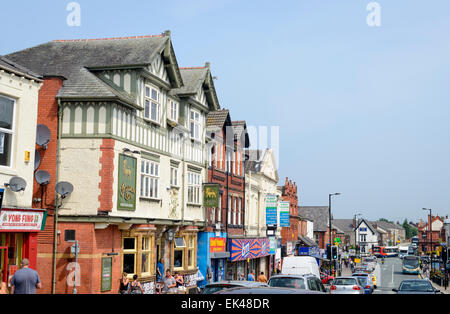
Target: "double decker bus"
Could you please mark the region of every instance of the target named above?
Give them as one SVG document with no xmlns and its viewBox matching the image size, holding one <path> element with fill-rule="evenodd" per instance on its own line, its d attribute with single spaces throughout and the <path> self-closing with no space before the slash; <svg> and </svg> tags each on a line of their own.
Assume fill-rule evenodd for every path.
<svg viewBox="0 0 450 314">
<path fill-rule="evenodd" d="M 402 273 L 407 274 L 419 274 L 420 272 L 420 264 L 419 257 L 414 255 L 408 255 L 403 258 L 402 267 Z"/>
</svg>

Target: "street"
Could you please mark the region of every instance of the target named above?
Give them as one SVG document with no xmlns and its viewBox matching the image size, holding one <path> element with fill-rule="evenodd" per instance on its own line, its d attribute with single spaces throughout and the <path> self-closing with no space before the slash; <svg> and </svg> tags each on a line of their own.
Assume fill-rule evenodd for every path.
<svg viewBox="0 0 450 314">
<path fill-rule="evenodd" d="M 375 272 L 375 275 L 377 279 L 377 288 L 373 294 L 396 294 L 391 290 L 394 288 L 398 288 L 401 281 L 408 279 L 412 279 L 416 278 L 421 279 L 421 275 L 410 275 L 402 273 L 402 260 L 397 257 L 385 258 L 385 263 L 381 265 L 381 261 L 378 262 Z"/>
</svg>

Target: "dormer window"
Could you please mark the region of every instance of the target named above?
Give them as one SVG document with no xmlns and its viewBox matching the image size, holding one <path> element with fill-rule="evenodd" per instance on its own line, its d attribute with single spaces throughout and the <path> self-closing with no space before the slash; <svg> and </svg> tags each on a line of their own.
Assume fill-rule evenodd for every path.
<svg viewBox="0 0 450 314">
<path fill-rule="evenodd" d="M 159 91 L 151 86 L 147 85 L 146 84 L 145 91 L 145 98 L 144 105 L 145 103 L 144 111 L 144 115 L 145 119 L 147 119 L 157 123 L 159 123 L 160 101 L 160 95 Z"/>
</svg>

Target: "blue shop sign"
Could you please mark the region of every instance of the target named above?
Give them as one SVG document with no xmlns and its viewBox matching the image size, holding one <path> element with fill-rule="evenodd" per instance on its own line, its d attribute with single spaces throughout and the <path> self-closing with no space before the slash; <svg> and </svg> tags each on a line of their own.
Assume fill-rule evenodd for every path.
<svg viewBox="0 0 450 314">
<path fill-rule="evenodd" d="M 298 254 L 300 256 L 311 256 L 317 258 L 321 258 L 320 253 L 318 246 L 313 246 L 315 247 L 299 247 Z"/>
</svg>

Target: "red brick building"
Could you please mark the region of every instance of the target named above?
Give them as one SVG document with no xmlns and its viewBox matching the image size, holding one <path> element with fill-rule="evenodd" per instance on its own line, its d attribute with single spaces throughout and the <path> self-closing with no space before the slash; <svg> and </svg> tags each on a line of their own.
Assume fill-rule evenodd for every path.
<svg viewBox="0 0 450 314">
<path fill-rule="evenodd" d="M 436 251 L 436 248 L 439 247 L 441 242 L 446 242 L 446 238 L 444 224 L 444 218 L 439 216 L 432 216 L 428 215 L 428 220 L 425 222 L 421 220 L 418 225 L 419 247 L 420 252 L 426 253 L 432 251 Z M 430 239 L 430 223 L 432 227 L 432 231 L 431 240 Z"/>
<path fill-rule="evenodd" d="M 301 220 L 298 211 L 298 192 L 296 183 L 286 178 L 284 186 L 278 187 L 282 194 L 282 200 L 290 202 L 290 217 L 289 219 L 290 223 L 290 227 L 284 227 L 281 229 L 282 243 L 283 247 L 285 244 L 291 251 L 295 249 L 298 242 L 299 236 L 301 236 Z"/>
</svg>

